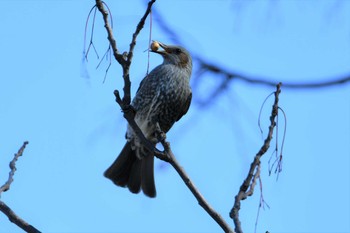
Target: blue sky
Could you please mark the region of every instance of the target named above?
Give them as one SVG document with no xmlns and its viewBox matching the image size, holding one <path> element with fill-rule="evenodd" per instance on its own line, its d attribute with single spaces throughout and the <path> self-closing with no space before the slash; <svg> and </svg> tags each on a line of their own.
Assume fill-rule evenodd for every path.
<svg viewBox="0 0 350 233">
<path fill-rule="evenodd" d="M 16 213 L 43 232 L 221 232 L 220 228 L 201 208 L 173 169 L 161 161 L 156 161 L 156 173 L 157 199 L 150 199 L 142 195 L 132 195 L 126 190 L 115 186 L 101 175 L 119 153 L 123 145 L 126 126 L 118 105 L 114 101 L 113 90 L 122 88 L 121 68 L 114 62 L 103 85 L 103 78 L 108 62 L 102 62 L 100 69 L 95 69 L 99 61 L 92 52 L 88 63 L 83 62 L 84 30 L 86 17 L 94 1 L 56 1 L 1 1 L 2 9 L 0 16 L 1 59 L 0 80 L 0 181 L 4 183 L 8 175 L 8 163 L 24 141 L 28 140 L 29 144 L 17 164 L 17 169 L 11 189 L 1 195 L 1 200 L 8 204 Z M 199 55 L 230 70 L 275 81 L 290 82 L 322 81 L 350 74 L 350 1 L 344 1 L 261 1 L 159 1 L 154 5 L 192 54 Z M 268 176 L 268 160 L 273 151 L 268 151 L 262 160 L 263 195 L 270 208 L 260 212 L 258 232 L 350 232 L 350 142 L 350 85 L 345 85 L 313 90 L 282 89 L 280 105 L 287 114 L 288 127 L 284 151 L 283 171 L 276 183 L 276 175 Z M 257 124 L 260 105 L 273 88 L 236 81 L 205 109 L 199 107 L 196 101 L 205 97 L 217 82 L 217 78 L 206 74 L 194 91 L 194 101 L 187 115 L 176 124 L 167 136 L 178 159 L 209 203 L 234 227 L 228 215 L 239 187 L 247 173 L 251 161 L 263 142 Z M 133 30 L 146 9 L 144 1 L 109 1 L 108 5 L 112 11 L 118 47 L 127 51 Z M 147 52 L 149 29 L 148 22 L 138 39 L 131 71 L 133 94 L 147 71 Z M 254 196 L 243 201 L 240 213 L 243 230 L 253 233 L 259 201 L 259 190 L 257 186 Z M 106 33 L 98 13 L 94 41 L 100 57 L 107 47 Z M 173 42 L 153 21 L 152 38 L 167 43 Z M 17 227 L 0 214 L 0 232 L 20 232 Z M 262 125 L 267 131 L 271 101 L 263 112 Z M 156 67 L 162 60 L 155 54 L 150 55 L 150 68 Z"/>
</svg>

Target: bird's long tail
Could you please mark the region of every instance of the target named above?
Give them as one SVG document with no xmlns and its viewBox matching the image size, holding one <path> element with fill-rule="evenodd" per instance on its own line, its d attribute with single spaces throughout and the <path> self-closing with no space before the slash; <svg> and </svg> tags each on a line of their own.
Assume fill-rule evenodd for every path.
<svg viewBox="0 0 350 233">
<path fill-rule="evenodd" d="M 156 191 L 154 179 L 154 158 L 153 154 L 149 153 L 141 156 L 143 159 L 139 159 L 136 155 L 136 151 L 132 150 L 130 142 L 127 142 L 121 152 L 117 158 L 109 168 L 105 171 L 104 176 L 109 179 L 115 184 L 122 187 L 127 187 L 133 193 L 139 193 L 142 187 L 144 194 L 150 197 L 156 197 Z"/>
</svg>

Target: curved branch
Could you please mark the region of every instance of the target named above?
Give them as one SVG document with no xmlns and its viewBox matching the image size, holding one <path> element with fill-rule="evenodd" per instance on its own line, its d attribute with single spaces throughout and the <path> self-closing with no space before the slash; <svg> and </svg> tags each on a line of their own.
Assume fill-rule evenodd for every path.
<svg viewBox="0 0 350 233">
<path fill-rule="evenodd" d="M 255 84 L 259 84 L 269 86 L 275 86 L 277 83 L 268 78 L 263 78 L 251 77 L 241 74 L 237 72 L 233 72 L 229 71 L 224 68 L 205 61 L 201 58 L 197 58 L 198 63 L 199 62 L 202 73 L 207 72 L 218 74 L 222 74 L 226 80 L 231 80 L 238 79 L 250 83 Z M 350 76 L 346 74 L 346 76 L 329 80 L 317 82 L 291 83 L 293 82 L 283 82 L 283 88 L 303 89 L 318 88 L 326 87 L 343 84 L 349 82 L 350 82 Z"/>
</svg>

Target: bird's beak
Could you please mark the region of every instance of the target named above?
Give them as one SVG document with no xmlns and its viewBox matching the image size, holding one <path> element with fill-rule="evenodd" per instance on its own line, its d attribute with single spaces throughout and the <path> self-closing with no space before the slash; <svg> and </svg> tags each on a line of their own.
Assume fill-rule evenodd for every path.
<svg viewBox="0 0 350 233">
<path fill-rule="evenodd" d="M 169 47 L 166 45 L 160 42 L 158 42 L 158 43 L 163 50 L 152 51 L 151 49 L 151 52 L 159 53 L 157 54 L 165 55 L 171 52 Z"/>
</svg>

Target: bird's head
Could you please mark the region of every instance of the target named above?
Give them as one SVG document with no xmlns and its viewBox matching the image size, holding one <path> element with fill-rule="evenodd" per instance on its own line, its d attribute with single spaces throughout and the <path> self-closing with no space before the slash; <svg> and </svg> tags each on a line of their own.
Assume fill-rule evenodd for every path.
<svg viewBox="0 0 350 233">
<path fill-rule="evenodd" d="M 163 50 L 153 49 L 151 51 L 159 54 L 162 55 L 162 56 L 164 60 L 164 64 L 172 64 L 177 66 L 181 68 L 183 68 L 191 70 L 192 68 L 192 59 L 188 51 L 184 48 L 180 46 L 168 45 L 166 45 L 160 42 L 157 42 L 159 45 Z"/>
</svg>

